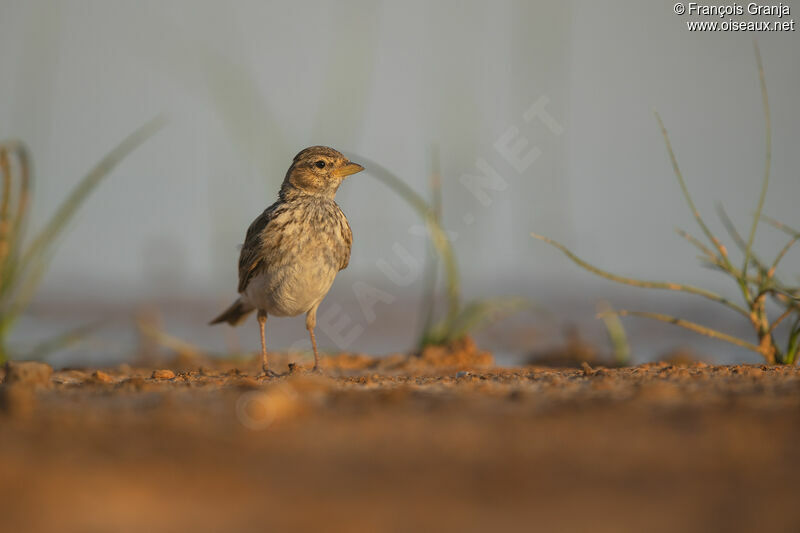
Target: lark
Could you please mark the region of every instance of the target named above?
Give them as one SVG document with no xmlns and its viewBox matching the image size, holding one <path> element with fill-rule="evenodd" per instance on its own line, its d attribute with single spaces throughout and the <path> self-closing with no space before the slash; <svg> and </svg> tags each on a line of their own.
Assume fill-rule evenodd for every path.
<svg viewBox="0 0 800 533">
<path fill-rule="evenodd" d="M 296 316 L 304 313 L 314 355 L 314 372 L 319 369 L 319 358 L 315 336 L 316 314 L 319 306 L 331 287 L 337 273 L 348 266 L 352 243 L 352 232 L 346 217 L 335 201 L 335 194 L 345 177 L 365 170 L 361 165 L 351 162 L 338 151 L 324 146 L 313 146 L 303 150 L 295 156 L 282 184 L 277 200 L 249 225 L 239 259 L 239 298 L 210 324 L 226 322 L 233 326 L 241 324 L 251 312 L 256 311 L 261 337 L 263 373 L 268 376 L 277 376 L 268 366 L 265 326 L 268 316 Z"/>
</svg>

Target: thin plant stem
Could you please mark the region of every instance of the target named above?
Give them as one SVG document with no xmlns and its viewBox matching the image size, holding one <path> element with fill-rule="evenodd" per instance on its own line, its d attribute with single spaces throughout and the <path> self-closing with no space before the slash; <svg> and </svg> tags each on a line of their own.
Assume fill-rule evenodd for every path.
<svg viewBox="0 0 800 533">
<path fill-rule="evenodd" d="M 800 235 L 792 237 L 792 238 L 782 249 L 776 257 L 772 265 L 766 275 L 770 278 L 773 277 L 776 271 L 778 265 L 783 258 L 792 246 L 800 239 Z"/>
<path fill-rule="evenodd" d="M 717 256 L 713 252 L 712 250 L 705 245 L 698 239 L 687 232 L 681 229 L 674 230 L 682 237 L 695 246 L 705 254 L 708 258 L 713 260 L 717 260 Z"/>
<path fill-rule="evenodd" d="M 708 239 L 718 250 L 726 265 L 730 264 L 728 258 L 727 251 L 721 243 L 713 234 L 705 223 L 694 203 L 689 192 L 672 147 L 668 133 L 658 112 L 654 113 L 665 141 L 666 146 L 674 172 L 677 178 L 684 197 L 693 215 L 701 229 Z"/>
<path fill-rule="evenodd" d="M 798 304 L 798 297 L 796 293 L 779 286 L 774 285 L 770 285 L 761 289 L 759 293 L 756 294 L 756 299 L 766 294 L 771 294 L 780 297 L 780 301 L 787 305 L 791 305 L 800 311 L 800 304 Z"/>
<path fill-rule="evenodd" d="M 623 284 L 645 288 L 659 289 L 680 291 L 701 296 L 724 305 L 734 310 L 749 318 L 749 313 L 744 308 L 722 296 L 707 290 L 689 285 L 668 282 L 664 282 L 641 280 L 619 276 L 600 269 L 590 264 L 578 257 L 562 244 L 549 238 L 535 234 L 530 234 L 535 238 L 545 242 L 559 249 L 574 262 L 583 268 L 595 274 L 607 279 Z"/>
<path fill-rule="evenodd" d="M 757 42 L 754 41 L 754 46 L 759 76 L 765 122 L 765 129 L 766 147 L 764 177 L 755 216 L 751 228 L 746 248 L 744 262 L 742 269 L 743 276 L 747 276 L 747 270 L 750 259 L 750 255 L 756 232 L 763 207 L 768 187 L 771 167 L 772 143 L 770 109 L 763 65 L 759 48 Z"/>
<path fill-rule="evenodd" d="M 762 355 L 762 350 L 756 345 L 743 340 L 731 335 L 723 333 L 699 324 L 672 316 L 664 314 L 624 310 L 612 311 L 620 316 L 634 316 L 652 319 L 676 325 L 703 335 L 725 341 L 738 346 L 746 348 Z M 606 313 L 601 313 L 597 315 L 600 319 Z"/>
<path fill-rule="evenodd" d="M 773 335 L 780 324 L 800 311 L 800 288 L 786 287 L 776 276 L 778 265 L 796 242 L 800 241 L 800 232 L 764 215 L 763 211 L 770 178 L 772 149 L 771 115 L 763 65 L 758 44 L 754 43 L 759 76 L 766 132 L 765 147 L 766 151 L 762 184 L 753 222 L 746 240 L 740 234 L 722 206 L 718 206 L 719 216 L 726 230 L 743 254 L 743 265 L 740 270 L 733 266 L 727 250 L 705 223 L 690 194 L 676 157 L 667 131 L 659 114 L 655 115 L 665 141 L 668 154 L 684 198 L 702 232 L 718 253 L 689 233 L 678 229 L 678 234 L 702 252 L 701 261 L 728 274 L 736 280 L 744 300 L 744 305 L 739 305 L 718 294 L 697 287 L 672 283 L 639 280 L 616 275 L 598 268 L 579 258 L 559 242 L 533 234 L 533 236 L 558 248 L 579 266 L 599 276 L 616 282 L 638 287 L 675 290 L 696 294 L 725 305 L 746 317 L 752 325 L 758 338 L 758 345 L 733 336 L 674 316 L 648 312 L 618 311 L 617 316 L 638 316 L 673 324 L 759 353 L 769 363 L 791 364 L 795 362 L 800 344 L 800 316 L 788 332 L 786 351 L 782 352 L 777 345 Z M 752 250 L 759 222 L 765 222 L 789 234 L 791 239 L 770 263 L 762 261 Z M 777 304 L 784 310 L 774 321 L 770 321 L 767 305 L 767 295 Z M 608 317 L 610 313 L 599 313 L 598 318 Z M 747 270 L 752 266 L 754 271 L 751 276 Z"/>
<path fill-rule="evenodd" d="M 775 319 L 771 325 L 767 333 L 771 335 L 784 319 L 791 315 L 795 310 L 793 307 L 788 307 L 779 317 Z"/>
<path fill-rule="evenodd" d="M 800 236 L 800 231 L 793 228 L 766 215 L 761 215 L 760 219 L 776 228 L 777 229 L 786 233 L 791 236 Z"/>
<path fill-rule="evenodd" d="M 747 243 L 741 235 L 732 220 L 728 215 L 722 204 L 717 204 L 717 212 L 725 230 L 744 255 L 746 253 Z M 768 269 L 763 261 L 751 250 L 749 255 L 750 261 L 759 271 L 762 275 L 766 276 Z M 740 272 L 736 277 L 740 278 L 744 277 L 744 274 L 739 271 L 736 272 Z"/>
</svg>

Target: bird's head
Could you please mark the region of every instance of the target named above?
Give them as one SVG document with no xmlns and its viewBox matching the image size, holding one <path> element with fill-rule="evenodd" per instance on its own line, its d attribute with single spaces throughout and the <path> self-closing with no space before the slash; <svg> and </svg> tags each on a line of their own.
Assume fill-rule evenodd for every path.
<svg viewBox="0 0 800 533">
<path fill-rule="evenodd" d="M 365 169 L 361 165 L 351 162 L 341 153 L 331 148 L 323 146 L 313 146 L 303 150 L 295 156 L 292 164 L 287 172 L 284 182 L 284 187 L 290 186 L 310 194 L 333 196 L 344 178 Z"/>
</svg>

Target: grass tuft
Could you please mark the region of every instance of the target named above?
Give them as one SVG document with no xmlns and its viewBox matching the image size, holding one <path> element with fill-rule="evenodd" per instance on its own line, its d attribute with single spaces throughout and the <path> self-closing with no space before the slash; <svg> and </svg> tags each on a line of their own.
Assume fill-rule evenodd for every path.
<svg viewBox="0 0 800 533">
<path fill-rule="evenodd" d="M 654 114 L 663 135 L 669 158 L 686 203 L 708 244 L 682 230 L 677 232 L 701 252 L 701 261 L 732 278 L 738 286 L 742 303 L 737 303 L 726 297 L 698 287 L 668 282 L 647 281 L 623 277 L 600 269 L 581 259 L 560 243 L 536 234 L 531 235 L 559 249 L 578 265 L 592 273 L 616 282 L 642 288 L 675 290 L 701 296 L 740 313 L 749 320 L 758 341 L 754 343 L 680 318 L 658 313 L 622 310 L 601 312 L 597 316 L 606 319 L 610 316 L 637 316 L 668 323 L 754 351 L 771 364 L 795 364 L 800 343 L 800 288 L 786 286 L 777 275 L 778 266 L 789 250 L 800 238 L 800 232 L 762 214 L 770 177 L 772 148 L 770 109 L 764 71 L 758 45 L 754 44 L 760 84 L 766 132 L 765 168 L 753 222 L 746 241 L 741 235 L 722 207 L 718 207 L 718 214 L 728 234 L 742 254 L 742 267 L 737 269 L 731 261 L 728 250 L 719 238 L 712 233 L 694 203 L 678 163 L 666 128 L 659 114 Z M 791 238 L 771 262 L 764 262 L 754 251 L 756 231 L 762 221 L 788 234 Z M 768 312 L 767 304 L 768 297 L 779 309 L 778 314 Z M 777 341 L 776 335 L 781 324 L 784 337 L 783 343 Z M 748 272 L 752 266 L 754 273 Z"/>
<path fill-rule="evenodd" d="M 412 189 L 399 177 L 378 163 L 362 156 L 358 156 L 365 166 L 368 173 L 386 185 L 409 204 L 422 218 L 428 230 L 435 253 L 432 259 L 427 262 L 425 278 L 425 290 L 422 313 L 425 318 L 418 340 L 418 349 L 431 345 L 446 345 L 459 340 L 482 327 L 501 319 L 517 311 L 530 307 L 529 303 L 520 298 L 499 298 L 473 301 L 462 305 L 460 276 L 454 248 L 441 222 L 442 196 L 437 149 L 433 149 L 433 171 L 431 177 L 432 202 L 430 203 Z M 436 288 L 436 276 L 440 261 L 443 266 L 447 300 L 445 316 L 439 320 L 435 320 Z"/>
<path fill-rule="evenodd" d="M 0 173 L 2 192 L 0 199 L 0 362 L 6 361 L 10 356 L 7 345 L 7 339 L 16 321 L 28 306 L 48 266 L 58 239 L 87 198 L 123 159 L 163 126 L 165 121 L 161 116 L 142 126 L 106 155 L 75 187 L 44 226 L 29 242 L 25 243 L 25 224 L 30 206 L 32 175 L 31 160 L 28 150 L 21 142 L 15 141 L 0 143 Z M 33 356 L 42 357 L 46 352 L 74 341 L 76 337 L 87 334 L 95 326 L 84 326 L 44 342 L 34 349 Z"/>
</svg>

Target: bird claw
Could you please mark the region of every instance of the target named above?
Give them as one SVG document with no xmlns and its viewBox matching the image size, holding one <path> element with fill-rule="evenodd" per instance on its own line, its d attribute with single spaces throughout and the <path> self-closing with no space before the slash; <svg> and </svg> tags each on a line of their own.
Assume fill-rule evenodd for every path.
<svg viewBox="0 0 800 533">
<path fill-rule="evenodd" d="M 280 374 L 268 369 L 264 370 L 261 371 L 263 372 L 257 376 L 260 378 L 276 378 L 281 377 L 285 374 Z"/>
</svg>

